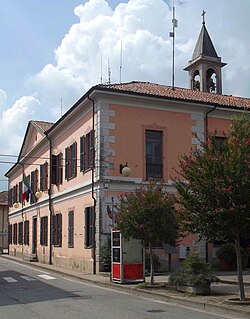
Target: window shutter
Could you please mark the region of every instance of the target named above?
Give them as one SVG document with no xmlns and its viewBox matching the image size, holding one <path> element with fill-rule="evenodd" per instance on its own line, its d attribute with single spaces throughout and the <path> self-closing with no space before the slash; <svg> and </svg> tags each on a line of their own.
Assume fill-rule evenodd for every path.
<svg viewBox="0 0 250 319">
<path fill-rule="evenodd" d="M 44 232 L 45 238 L 44 243 L 46 247 L 48 244 L 48 218 L 46 215 L 45 220 L 45 228 Z"/>
<path fill-rule="evenodd" d="M 75 143 L 77 142 L 73 143 L 72 148 L 72 177 L 76 176 L 77 174 L 77 143 Z"/>
<path fill-rule="evenodd" d="M 85 171 L 85 145 L 86 141 L 84 140 L 86 140 L 85 136 L 81 136 L 83 137 L 80 137 L 80 171 Z"/>
<path fill-rule="evenodd" d="M 56 155 L 52 155 L 52 178 L 51 176 L 52 180 L 52 184 L 56 184 L 56 177 L 57 173 L 56 175 L 57 167 L 57 157 Z M 65 151 L 66 153 L 66 150 Z"/>
<path fill-rule="evenodd" d="M 58 184 L 62 184 L 62 176 L 63 172 L 62 163 L 62 154 L 61 152 L 58 156 L 58 171 L 57 182 Z"/>
<path fill-rule="evenodd" d="M 13 226 L 14 230 L 13 228 L 13 244 L 17 244 L 17 224 L 16 222 Z"/>
<path fill-rule="evenodd" d="M 42 216 L 40 223 L 40 243 L 41 247 L 43 245 L 44 231 L 44 227 L 43 218 Z"/>
<path fill-rule="evenodd" d="M 73 247 L 74 245 L 74 212 L 72 211 L 71 210 L 68 214 L 68 247 Z"/>
<path fill-rule="evenodd" d="M 85 210 L 85 244 L 84 242 L 85 248 L 92 248 L 94 244 L 94 207 L 87 207 Z"/>
<path fill-rule="evenodd" d="M 47 161 L 44 165 L 44 190 L 48 190 L 48 163 Z"/>
<path fill-rule="evenodd" d="M 65 151 L 65 179 L 68 179 L 69 178 L 68 165 L 69 167 L 68 158 L 68 150 L 70 149 L 66 148 Z"/>
<path fill-rule="evenodd" d="M 85 224 L 84 229 L 85 227 L 84 231 L 85 229 L 84 235 L 85 233 L 85 240 L 84 244 L 85 248 L 89 247 L 89 226 L 88 228 L 89 222 L 89 217 L 88 212 L 89 208 L 86 208 L 85 211 Z"/>
<path fill-rule="evenodd" d="M 19 182 L 19 201 L 21 204 L 22 200 L 22 182 Z"/>
<path fill-rule="evenodd" d="M 94 131 L 92 130 L 90 131 L 89 140 L 89 167 L 93 168 L 91 167 L 93 167 L 94 149 Z"/>
<path fill-rule="evenodd" d="M 36 201 L 35 193 L 37 192 L 38 188 L 38 169 L 36 169 L 34 173 L 34 200 Z"/>
<path fill-rule="evenodd" d="M 61 248 L 62 244 L 62 214 L 58 214 L 57 216 L 58 216 L 57 224 L 58 226 L 58 246 L 60 246 Z"/>
<path fill-rule="evenodd" d="M 58 215 L 53 215 L 53 230 L 52 235 L 53 233 L 52 240 L 52 245 L 57 245 L 57 239 L 56 241 L 57 235 L 57 229 L 56 216 Z"/>
<path fill-rule="evenodd" d="M 12 197 L 13 189 L 11 189 L 13 188 L 9 189 L 8 194 L 8 202 L 10 208 L 13 204 L 12 201 Z"/>
<path fill-rule="evenodd" d="M 12 224 L 9 224 L 8 227 L 8 244 L 12 244 Z"/>
<path fill-rule="evenodd" d="M 34 203 L 35 199 L 34 201 L 34 191 L 35 177 L 35 173 L 33 170 L 31 173 L 31 185 L 30 183 L 31 191 L 31 197 L 30 202 L 31 204 Z"/>
<path fill-rule="evenodd" d="M 25 245 L 29 245 L 29 221 L 25 221 L 24 224 L 24 243 Z"/>
<path fill-rule="evenodd" d="M 40 165 L 40 190 L 43 191 L 44 190 L 43 187 L 43 165 Z"/>
</svg>

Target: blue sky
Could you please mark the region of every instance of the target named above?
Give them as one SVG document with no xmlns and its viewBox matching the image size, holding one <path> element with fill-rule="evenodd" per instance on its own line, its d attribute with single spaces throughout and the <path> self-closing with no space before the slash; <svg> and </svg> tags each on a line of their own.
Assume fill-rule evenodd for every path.
<svg viewBox="0 0 250 319">
<path fill-rule="evenodd" d="M 25 80 L 27 76 L 39 72 L 43 66 L 49 63 L 55 63 L 55 58 L 54 51 L 60 44 L 64 36 L 69 30 L 71 26 L 79 21 L 74 12 L 75 7 L 87 1 L 81 0 L 1 0 L 0 21 L 1 30 L 0 35 L 0 50 L 1 54 L 0 65 L 0 88 L 8 92 L 9 102 L 12 103 L 25 92 Z M 112 0 L 107 2 L 114 9 L 118 3 L 127 1 Z"/>
<path fill-rule="evenodd" d="M 119 69 L 121 40 L 123 48 L 123 63 L 122 82 L 136 80 L 171 85 L 172 59 L 172 42 L 169 36 L 172 26 L 171 0 L 18 0 L 1 0 L 0 21 L 0 190 L 7 188 L 7 183 L 2 181 L 10 165 L 1 163 L 7 159 L 1 155 L 6 154 L 18 155 L 26 128 L 29 120 L 56 121 L 60 116 L 62 100 L 64 114 L 91 86 L 108 80 L 108 60 L 111 68 L 111 82 L 119 82 Z M 206 10 L 206 26 L 218 54 L 227 65 L 223 70 L 223 93 L 246 97 L 250 97 L 250 38 L 249 34 L 250 14 L 250 0 L 244 0 L 228 0 L 175 0 L 176 16 L 179 22 L 176 32 L 175 61 L 175 85 L 188 88 L 188 74 L 183 69 L 191 58 L 202 24 L 201 10 Z M 102 54 L 103 63 L 102 74 L 100 64 Z"/>
</svg>

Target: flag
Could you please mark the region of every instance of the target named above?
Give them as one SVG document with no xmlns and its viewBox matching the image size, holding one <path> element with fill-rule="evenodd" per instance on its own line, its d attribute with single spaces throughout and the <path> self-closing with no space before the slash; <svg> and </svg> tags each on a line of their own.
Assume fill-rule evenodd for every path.
<svg viewBox="0 0 250 319">
<path fill-rule="evenodd" d="M 31 190 L 26 176 L 24 175 L 23 174 L 22 189 L 22 199 L 27 201 L 28 203 L 29 199 L 29 196 L 31 192 Z"/>
</svg>

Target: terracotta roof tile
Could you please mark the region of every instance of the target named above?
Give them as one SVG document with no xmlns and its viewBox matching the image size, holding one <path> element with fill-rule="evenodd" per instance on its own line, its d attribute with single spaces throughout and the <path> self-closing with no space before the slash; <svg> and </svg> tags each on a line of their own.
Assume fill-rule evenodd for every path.
<svg viewBox="0 0 250 319">
<path fill-rule="evenodd" d="M 112 84 L 101 84 L 96 86 L 96 88 L 101 88 L 101 89 L 119 92 L 139 94 L 157 97 L 166 98 L 171 98 L 181 100 L 196 102 L 206 103 L 214 105 L 221 107 L 240 108 L 250 108 L 250 98 L 245 98 L 233 96 L 223 95 L 198 91 L 194 91 L 190 89 L 187 89 L 175 87 L 173 91 L 171 86 L 156 84 L 148 82 L 128 82 L 130 83 Z"/>
</svg>

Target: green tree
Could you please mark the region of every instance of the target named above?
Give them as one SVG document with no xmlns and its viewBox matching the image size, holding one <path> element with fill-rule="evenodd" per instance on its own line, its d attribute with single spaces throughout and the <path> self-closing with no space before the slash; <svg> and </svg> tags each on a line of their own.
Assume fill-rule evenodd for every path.
<svg viewBox="0 0 250 319">
<path fill-rule="evenodd" d="M 134 238 L 142 241 L 145 246 L 149 245 L 150 263 L 150 271 L 151 277 L 150 284 L 154 283 L 153 255 L 152 246 L 155 243 L 168 243 L 174 246 L 177 235 L 177 224 L 175 216 L 175 212 L 173 206 L 175 201 L 174 196 L 169 194 L 164 191 L 164 185 L 149 183 L 148 187 L 143 187 L 132 193 L 126 194 L 121 196 L 119 205 L 117 209 L 116 219 L 117 225 L 125 239 Z"/>
<path fill-rule="evenodd" d="M 174 179 L 174 184 L 178 192 L 179 216 L 182 230 L 198 233 L 204 238 L 208 240 L 230 240 L 235 242 L 240 300 L 245 300 L 245 296 L 242 272 L 242 265 L 240 249 L 240 234 L 249 233 L 250 225 L 250 164 L 250 119 L 247 114 L 232 120 L 231 127 L 224 145 L 223 149 L 219 149 L 213 137 L 209 136 L 206 142 L 202 143 L 203 149 L 193 151 L 190 156 L 185 155 L 181 157 L 179 162 L 178 177 Z"/>
</svg>

